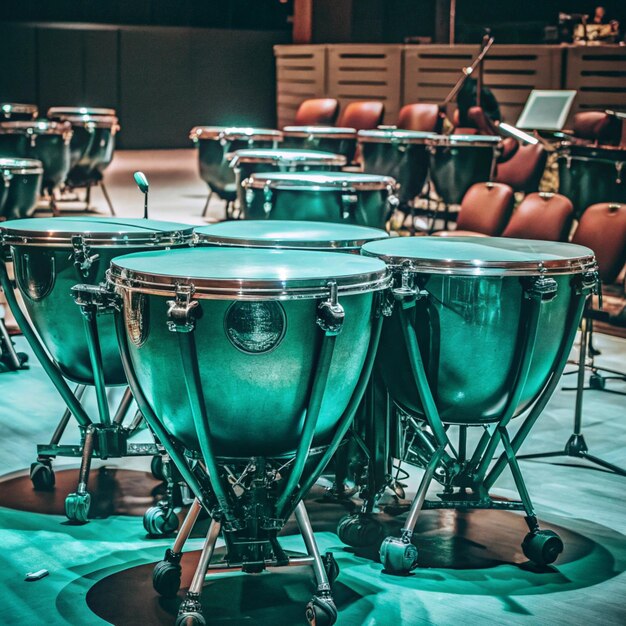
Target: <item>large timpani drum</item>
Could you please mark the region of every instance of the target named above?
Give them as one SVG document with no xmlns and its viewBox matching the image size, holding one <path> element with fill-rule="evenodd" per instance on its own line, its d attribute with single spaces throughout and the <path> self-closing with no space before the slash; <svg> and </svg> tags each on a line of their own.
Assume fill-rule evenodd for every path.
<svg viewBox="0 0 626 626">
<path fill-rule="evenodd" d="M 103 281 L 111 260 L 118 255 L 141 250 L 159 249 L 188 245 L 192 236 L 192 227 L 175 223 L 129 218 L 41 218 L 5 222 L 0 229 L 3 245 L 10 247 L 16 283 L 31 321 L 41 340 L 64 376 L 78 383 L 94 384 L 94 376 L 81 315 L 71 296 L 71 288 L 78 283 L 98 284 Z M 104 380 L 107 385 L 121 385 L 126 383 L 120 360 L 111 317 L 101 317 L 99 321 L 100 347 L 104 369 Z"/>
<path fill-rule="evenodd" d="M 365 243 L 389 237 L 385 230 L 349 224 L 302 221 L 243 220 L 243 221 L 227 222 L 196 228 L 194 232 L 195 245 L 202 245 L 225 247 L 251 248 L 292 249 L 345 252 L 357 254 Z"/>
<path fill-rule="evenodd" d="M 343 222 L 384 229 L 387 220 L 397 205 L 396 184 L 391 177 L 341 172 L 306 172 L 300 173 L 254 174 L 244 181 L 243 185 L 246 196 L 245 219 L 302 220 L 333 222 Z"/>
<path fill-rule="evenodd" d="M 402 205 L 410 203 L 416 196 L 420 194 L 427 180 L 429 162 L 426 143 L 429 138 L 435 137 L 434 133 L 393 129 L 387 130 L 367 130 L 359 131 L 358 138 L 363 164 L 364 172 L 392 177 L 399 183 L 399 198 Z"/>
<path fill-rule="evenodd" d="M 69 170 L 70 164 L 70 156 L 69 145 L 72 135 L 72 128 L 70 122 L 50 122 L 43 119 L 33 121 L 0 122 L 0 157 L 23 158 L 35 159 L 42 162 L 44 171 L 42 183 L 42 190 L 51 191 L 63 182 Z"/>
<path fill-rule="evenodd" d="M 496 162 L 502 146 L 501 138 L 496 136 L 464 135 L 436 135 L 426 140 L 428 146 L 430 175 L 436 191 L 446 205 L 460 204 L 465 193 L 474 183 L 491 181 L 495 171 Z"/>
<path fill-rule="evenodd" d="M 357 134 L 357 129 L 346 127 L 312 126 L 287 126 L 282 129 L 284 138 L 282 144 L 283 148 L 293 148 L 307 150 L 319 150 L 343 155 L 348 162 L 352 161 L 355 153 Z"/>
<path fill-rule="evenodd" d="M 33 104 L 9 103 L 0 103 L 0 120 L 5 121 L 13 121 L 32 120 L 37 118 L 38 114 L 38 107 Z"/>
<path fill-rule="evenodd" d="M 43 175 L 43 167 L 41 162 L 33 159 L 20 159 L 0 158 L 0 216 L 6 219 L 22 218 L 27 217 L 32 213 L 36 205 Z"/>
<path fill-rule="evenodd" d="M 228 127 L 196 126 L 190 132 L 190 138 L 198 148 L 199 170 L 201 178 L 206 182 L 210 189 L 224 199 L 230 201 L 235 200 L 236 196 L 235 174 L 229 165 L 228 155 L 238 150 L 257 148 L 275 148 L 282 139 L 282 132 L 271 129 L 248 127 Z"/>
<path fill-rule="evenodd" d="M 580 218 L 583 212 L 591 205 L 602 202 L 611 202 L 622 203 L 626 202 L 626 149 L 607 146 L 599 147 L 585 145 L 565 144 L 560 147 L 558 159 L 559 183 L 559 192 L 569 198 L 573 203 L 576 217 Z"/>
</svg>

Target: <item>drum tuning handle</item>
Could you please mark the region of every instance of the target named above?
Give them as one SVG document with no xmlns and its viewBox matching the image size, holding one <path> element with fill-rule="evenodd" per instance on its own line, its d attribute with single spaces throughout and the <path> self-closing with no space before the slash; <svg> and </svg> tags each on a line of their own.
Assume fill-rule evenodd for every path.
<svg viewBox="0 0 626 626">
<path fill-rule="evenodd" d="M 553 299 L 557 294 L 557 290 L 558 286 L 556 281 L 552 278 L 544 275 L 531 279 L 530 283 L 526 288 L 526 298 L 537 298 L 543 301 L 548 301 Z"/>
<path fill-rule="evenodd" d="M 71 241 L 73 248 L 73 261 L 74 265 L 81 275 L 85 277 L 89 275 L 92 266 L 99 258 L 99 254 L 91 254 L 91 250 L 88 244 L 84 240 L 82 236 L 78 235 L 73 237 Z"/>
<path fill-rule="evenodd" d="M 191 299 L 194 291 L 193 285 L 179 285 L 176 289 L 176 295 L 174 300 L 168 300 L 167 321 L 168 329 L 172 332 L 192 332 L 195 327 L 195 321 L 197 316 L 199 303 Z"/>
<path fill-rule="evenodd" d="M 337 335 L 341 332 L 345 316 L 345 312 L 343 307 L 338 301 L 337 283 L 331 280 L 328 284 L 330 291 L 329 298 L 318 305 L 317 317 L 316 321 L 319 327 L 328 335 Z"/>
</svg>

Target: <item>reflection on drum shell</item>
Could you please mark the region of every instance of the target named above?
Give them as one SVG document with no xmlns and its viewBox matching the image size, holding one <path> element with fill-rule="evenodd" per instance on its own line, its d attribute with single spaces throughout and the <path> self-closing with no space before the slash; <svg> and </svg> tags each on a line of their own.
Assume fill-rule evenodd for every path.
<svg viewBox="0 0 626 626">
<path fill-rule="evenodd" d="M 304 416 L 304 402 L 313 373 L 314 357 L 319 349 L 321 334 L 315 320 L 319 299 L 290 300 L 270 303 L 284 310 L 284 328 L 275 329 L 274 336 L 284 335 L 270 351 L 254 354 L 244 352 L 228 338 L 227 315 L 233 300 L 200 299 L 201 314 L 194 331 L 209 424 L 217 455 L 225 457 L 278 456 L 293 451 L 298 444 Z M 191 411 L 183 389 L 178 334 L 169 331 L 166 322 L 169 296 L 147 295 L 144 310 L 148 320 L 148 331 L 141 346 L 128 339 L 132 361 L 141 387 L 168 431 L 190 449 L 199 450 Z M 330 437 L 342 412 L 346 407 L 362 369 L 371 333 L 373 292 L 339 296 L 345 311 L 345 321 L 337 341 L 315 437 L 314 445 L 323 445 Z"/>
<path fill-rule="evenodd" d="M 41 187 L 43 175 L 40 170 L 30 171 L 25 171 L 18 174 L 14 172 L 8 185 L 6 185 L 0 180 L 0 185 L 5 192 L 5 198 L 3 203 L 0 198 L 0 214 L 7 219 L 12 219 L 28 217 L 32 214 L 36 206 L 39 191 Z M 0 196 L 3 194 L 0 189 Z"/>
<path fill-rule="evenodd" d="M 112 160 L 114 151 L 115 141 L 113 127 L 101 126 L 90 127 L 85 125 L 73 124 L 74 133 L 70 145 L 70 170 L 67 176 L 68 184 L 76 186 L 89 181 L 96 182 L 101 179 L 102 173 Z"/>
<path fill-rule="evenodd" d="M 439 274 L 415 273 L 415 283 L 428 292 L 429 297 L 419 301 L 410 314 L 423 358 L 430 386 L 443 422 L 471 424 L 497 421 L 506 403 L 519 357 L 516 351 L 517 334 L 524 297 L 521 278 L 517 276 L 458 276 Z M 558 286 L 557 297 L 542 306 L 539 322 L 539 337 L 532 360 L 529 376 L 520 402 L 514 414 L 519 415 L 539 394 L 551 374 L 565 330 L 568 308 L 573 297 L 578 297 L 571 286 L 575 275 L 554 275 Z M 407 350 L 398 315 L 396 311 L 385 323 L 377 358 L 378 365 L 392 397 L 399 406 L 420 416 L 423 412 L 413 380 Z"/>
</svg>

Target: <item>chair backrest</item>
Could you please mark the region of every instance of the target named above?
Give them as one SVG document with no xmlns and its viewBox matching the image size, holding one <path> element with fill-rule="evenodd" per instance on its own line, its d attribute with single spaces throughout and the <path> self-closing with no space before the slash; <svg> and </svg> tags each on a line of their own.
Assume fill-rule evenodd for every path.
<svg viewBox="0 0 626 626">
<path fill-rule="evenodd" d="M 554 241 L 567 241 L 573 218 L 573 206 L 571 200 L 560 194 L 532 193 L 527 195 L 514 211 L 501 236 L 505 237 Z"/>
<path fill-rule="evenodd" d="M 384 106 L 382 102 L 374 101 L 365 101 L 361 102 L 353 102 L 347 105 L 341 114 L 337 126 L 344 127 L 354 128 L 358 130 L 369 130 L 374 129 L 382 123 L 384 112 Z"/>
<path fill-rule="evenodd" d="M 512 157 L 507 161 L 498 164 L 495 180 L 510 185 L 516 191 L 520 191 L 528 193 L 537 191 L 545 168 L 547 157 L 547 153 L 541 143 L 521 145 Z"/>
<path fill-rule="evenodd" d="M 421 103 L 407 104 L 400 110 L 397 123 L 398 128 L 407 130 L 427 132 L 439 132 L 441 119 L 439 113 L 439 108 L 437 104 Z"/>
<path fill-rule="evenodd" d="M 599 268 L 600 276 L 603 282 L 609 284 L 615 281 L 626 262 L 626 204 L 608 203 L 599 203 L 591 206 L 585 210 L 581 217 L 571 242 L 589 247 L 594 251 Z"/>
<path fill-rule="evenodd" d="M 500 183 L 476 183 L 469 188 L 463 198 L 457 221 L 457 229 L 462 230 L 473 231 L 491 236 L 499 236 L 505 226 L 512 211 L 514 196 L 513 190 L 510 186 Z"/>
<path fill-rule="evenodd" d="M 335 122 L 339 109 L 338 101 L 333 98 L 320 98 L 318 99 L 311 99 L 303 101 L 298 108 L 294 122 L 294 125 L 301 125 L 305 126 L 310 125 L 325 125 L 332 126 Z"/>
<path fill-rule="evenodd" d="M 621 120 L 602 111 L 584 111 L 576 114 L 573 119 L 572 128 L 576 137 L 601 143 L 615 144 L 619 144 L 621 136 Z"/>
</svg>

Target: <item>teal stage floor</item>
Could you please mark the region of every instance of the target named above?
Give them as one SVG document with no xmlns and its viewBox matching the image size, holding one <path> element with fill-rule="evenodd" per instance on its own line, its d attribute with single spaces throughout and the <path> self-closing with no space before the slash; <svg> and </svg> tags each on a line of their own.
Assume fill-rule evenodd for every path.
<svg viewBox="0 0 626 626">
<path fill-rule="evenodd" d="M 602 471 L 580 467 L 578 462 L 562 459 L 557 463 L 524 461 L 522 466 L 541 521 L 560 532 L 567 546 L 556 567 L 540 572 L 529 569 L 518 545 L 524 534 L 524 521 L 514 513 L 476 511 L 458 516 L 452 512 L 426 512 L 418 528 L 423 566 L 406 578 L 383 574 L 374 552 L 357 554 L 343 546 L 333 531 L 337 509 L 311 499 L 309 506 L 321 549 L 333 551 L 342 569 L 334 590 L 339 610 L 339 624 L 346 626 L 480 623 L 485 624 L 626 624 L 626 512 L 625 497 L 626 479 Z M 173 624 L 176 605 L 158 600 L 150 586 L 150 564 L 160 559 L 172 540 L 146 538 L 140 516 L 110 515 L 81 526 L 70 526 L 63 516 L 0 508 L 0 624 L 24 625 Z M 259 576 L 230 575 L 205 586 L 203 597 L 209 624 L 290 626 L 303 623 L 303 608 L 312 592 L 310 571 L 295 567 L 287 573 L 266 573 Z M 0 471 L 6 478 L 23 475 L 35 455 L 35 443 L 47 441 L 63 406 L 37 363 L 31 359 L 31 370 L 0 374 Z M 626 419 L 624 397 L 592 391 L 585 396 L 586 437 L 594 452 L 612 462 L 626 464 Z M 570 434 L 574 394 L 557 392 L 522 452 L 559 448 Z M 625 341 L 600 335 L 596 342 L 608 364 L 620 365 L 626 345 Z M 495 490 L 502 496 L 514 496 L 512 479 L 504 475 Z M 24 582 L 25 573 L 45 568 L 51 575 L 35 582 Z M 282 539 L 286 549 L 302 550 L 301 539 L 293 534 Z M 150 501 L 148 494 L 123 494 L 141 508 Z M 146 458 L 131 463 L 135 469 L 148 469 Z M 190 541 L 188 548 L 198 550 L 202 541 L 198 536 Z M 77 466 L 66 459 L 57 461 L 56 468 Z M 6 497 L 7 482 L 0 484 L 0 501 Z M 399 528 L 400 521 L 387 520 L 390 527 Z M 414 490 L 417 474 L 409 482 Z"/>
</svg>

